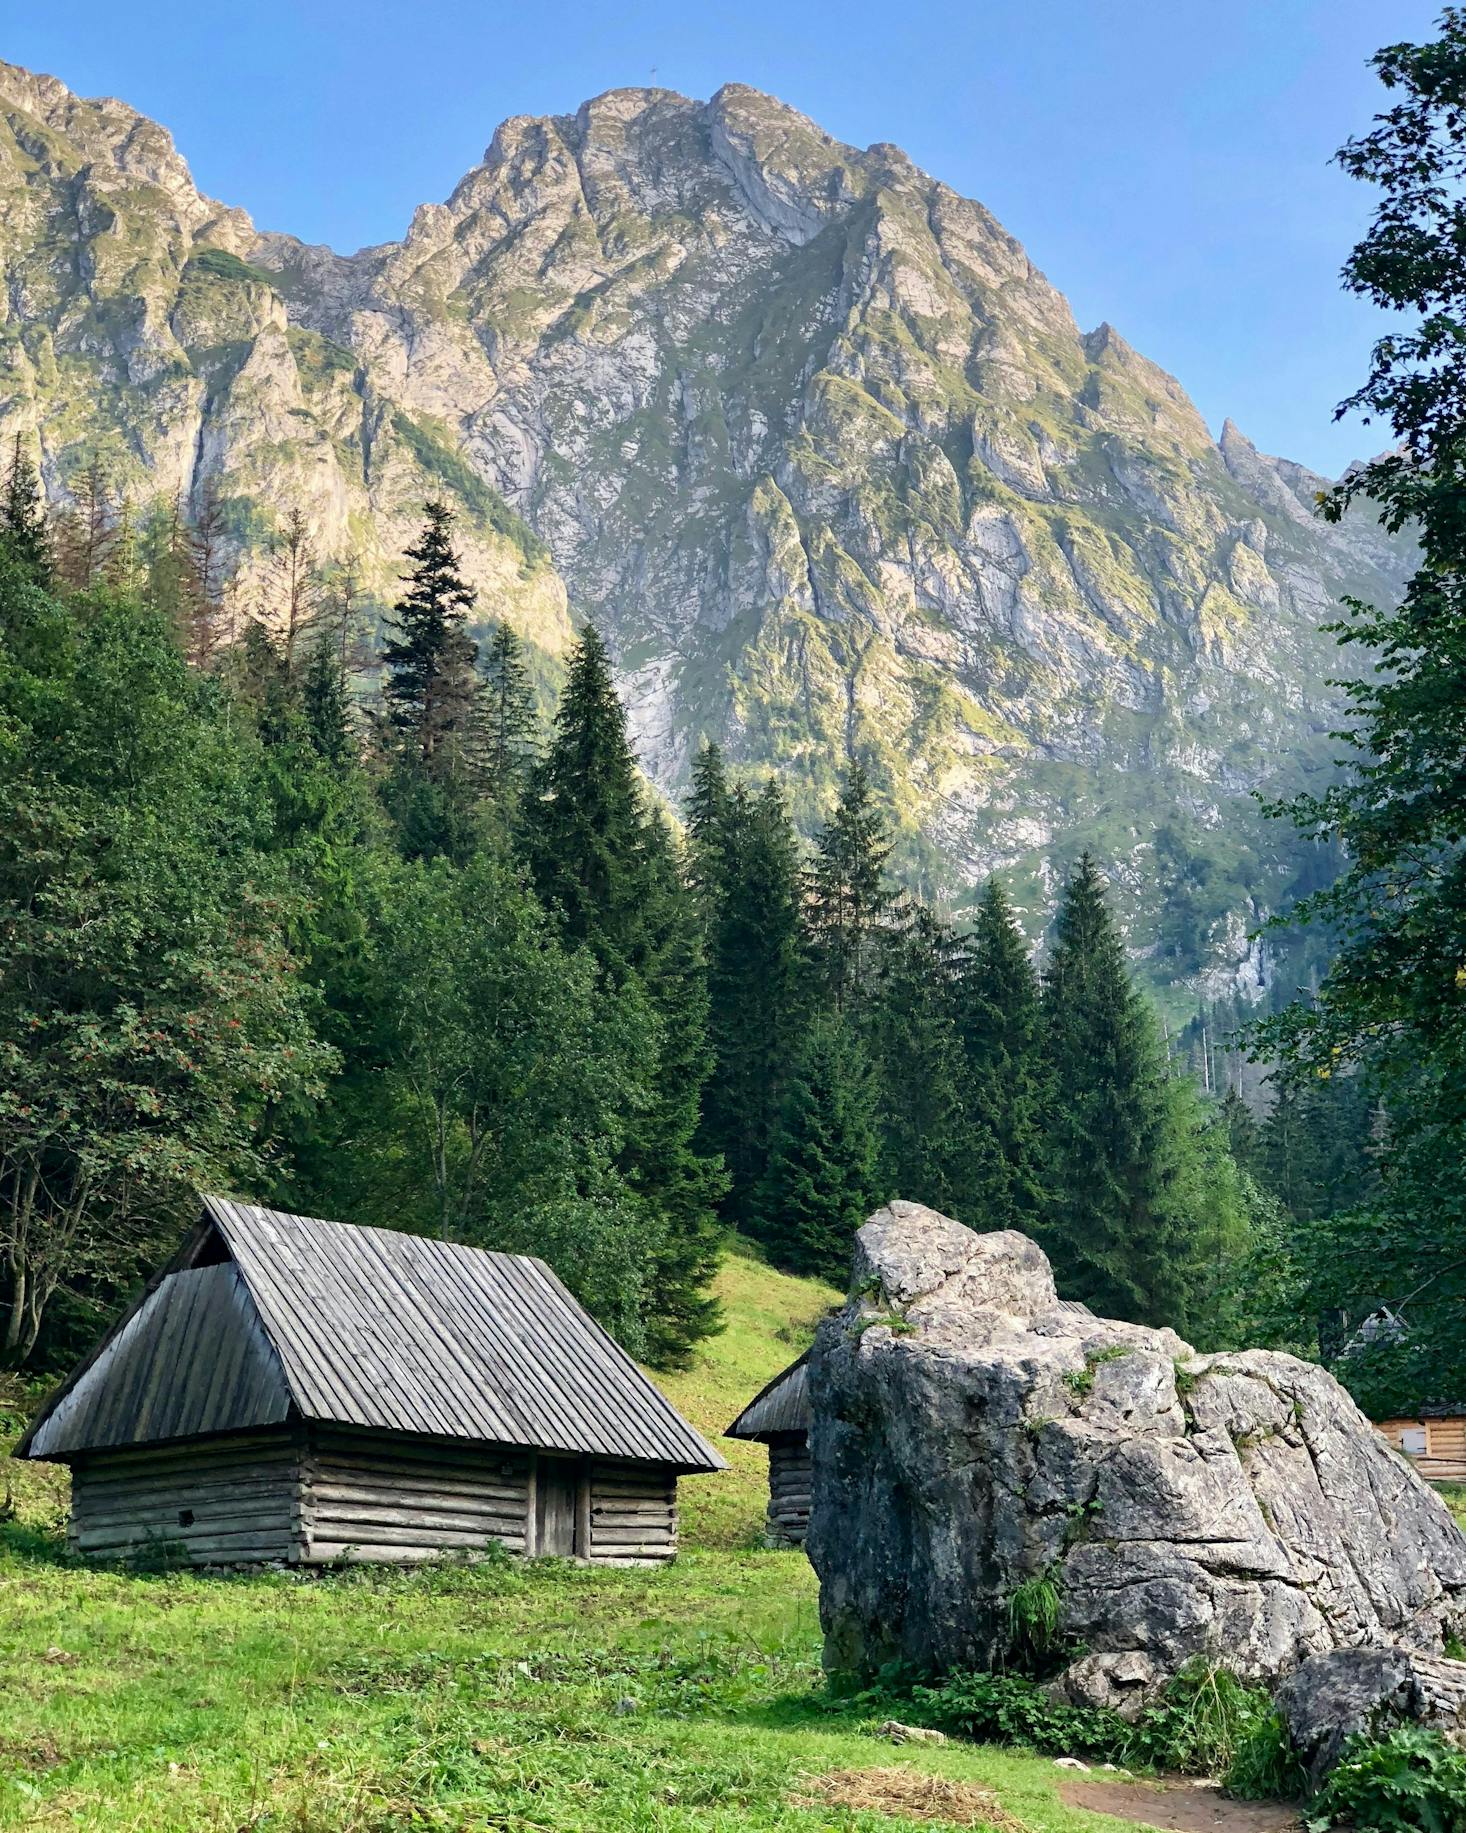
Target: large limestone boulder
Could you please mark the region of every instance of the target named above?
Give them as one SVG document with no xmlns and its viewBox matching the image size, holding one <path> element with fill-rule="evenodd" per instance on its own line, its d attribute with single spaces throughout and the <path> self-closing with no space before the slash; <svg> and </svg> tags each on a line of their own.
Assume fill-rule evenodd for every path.
<svg viewBox="0 0 1466 1833">
<path fill-rule="evenodd" d="M 1466 1618 L 1466 1543 L 1441 1500 L 1379 1436 L 1337 1382 L 1319 1366 L 1266 1350 L 1200 1356 L 1174 1333 L 1107 1320 L 1058 1298 L 1048 1260 L 1035 1243 L 1012 1231 L 981 1235 L 916 1203 L 894 1202 L 859 1230 L 850 1302 L 821 1326 L 810 1365 L 814 1507 L 807 1547 L 819 1576 L 828 1665 L 868 1672 L 895 1658 L 925 1668 L 992 1667 L 1011 1652 L 1013 1592 L 1025 1581 L 1048 1576 L 1059 1590 L 1058 1684 L 1071 1699 L 1133 1711 L 1192 1659 L 1225 1662 L 1250 1681 L 1272 1683 L 1330 1649 L 1400 1645 L 1439 1654 L 1446 1633 Z"/>
</svg>

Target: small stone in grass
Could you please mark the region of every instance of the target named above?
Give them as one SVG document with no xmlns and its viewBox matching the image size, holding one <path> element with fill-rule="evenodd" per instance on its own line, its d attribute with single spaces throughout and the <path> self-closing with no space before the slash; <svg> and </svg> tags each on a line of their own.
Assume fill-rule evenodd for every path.
<svg viewBox="0 0 1466 1833">
<path fill-rule="evenodd" d="M 895 1744 L 913 1743 L 941 1745 L 948 1743 L 946 1735 L 934 1729 L 907 1725 L 889 1718 L 877 1727 L 877 1735 L 888 1739 Z"/>
</svg>

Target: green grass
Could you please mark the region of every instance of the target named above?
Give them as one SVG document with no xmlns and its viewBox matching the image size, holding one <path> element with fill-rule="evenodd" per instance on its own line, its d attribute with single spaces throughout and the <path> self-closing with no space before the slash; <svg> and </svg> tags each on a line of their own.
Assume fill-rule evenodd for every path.
<svg viewBox="0 0 1466 1833">
<path fill-rule="evenodd" d="M 86 1829 L 109 1833 L 488 1833 L 762 1833 L 884 1832 L 909 1823 L 866 1811 L 798 1806 L 791 1798 L 827 1772 L 902 1766 L 987 1788 L 1034 1833 L 1076 1833 L 1090 1818 L 1059 1801 L 1052 1762 L 1029 1754 L 962 1745 L 895 1750 L 874 1733 L 884 1708 L 830 1696 L 821 1680 L 815 1578 L 801 1553 L 738 1550 L 757 1535 L 764 1502 L 762 1448 L 735 1448 L 733 1470 L 685 1487 L 684 1553 L 665 1571 L 580 1570 L 559 1562 L 448 1564 L 400 1574 L 363 1568 L 319 1577 L 138 1574 L 71 1565 L 61 1548 L 64 1478 L 37 1466 L 10 1470 L 17 1518 L 0 1529 L 0 1829 Z M 704 1429 L 720 1428 L 749 1394 L 802 1348 L 830 1293 L 733 1256 L 720 1280 L 730 1326 L 690 1371 L 663 1383 Z"/>
<path fill-rule="evenodd" d="M 767 1455 L 764 1446 L 721 1439 L 721 1433 L 754 1394 L 809 1346 L 818 1320 L 841 1296 L 818 1282 L 775 1273 L 745 1247 L 736 1247 L 726 1258 L 713 1288 L 723 1305 L 726 1328 L 701 1349 L 688 1372 L 654 1376 L 671 1401 L 728 1457 L 730 1469 L 712 1478 L 689 1480 L 680 1487 L 683 1544 L 703 1548 L 749 1548 L 761 1538 L 767 1495 Z"/>
<path fill-rule="evenodd" d="M 872 1709 L 829 1699 L 820 1681 L 813 1577 L 799 1553 L 689 1553 L 667 1572 L 618 1574 L 546 1564 L 347 1574 L 323 1579 L 166 1577 L 71 1570 L 19 1545 L 0 1557 L 0 1827 L 183 1833 L 269 1828 L 301 1833 L 386 1833 L 387 1829 L 721 1830 L 891 1828 L 881 1816 L 800 1809 L 787 1799 L 812 1775 L 899 1763 L 995 1789 L 1006 1807 L 1034 1829 L 1076 1830 L 1085 1818 L 1057 1801 L 1053 1764 L 1040 1758 L 965 1746 L 897 1752 L 875 1736 Z"/>
</svg>

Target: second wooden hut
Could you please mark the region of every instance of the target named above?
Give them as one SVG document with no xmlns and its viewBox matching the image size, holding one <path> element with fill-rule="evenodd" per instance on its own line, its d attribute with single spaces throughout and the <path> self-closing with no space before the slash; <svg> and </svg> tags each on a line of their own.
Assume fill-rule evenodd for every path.
<svg viewBox="0 0 1466 1833">
<path fill-rule="evenodd" d="M 727 1437 L 766 1443 L 768 1448 L 769 1478 L 766 1542 L 776 1546 L 801 1546 L 806 1538 L 811 1508 L 810 1410 L 807 1353 L 769 1382 L 726 1430 Z"/>
</svg>

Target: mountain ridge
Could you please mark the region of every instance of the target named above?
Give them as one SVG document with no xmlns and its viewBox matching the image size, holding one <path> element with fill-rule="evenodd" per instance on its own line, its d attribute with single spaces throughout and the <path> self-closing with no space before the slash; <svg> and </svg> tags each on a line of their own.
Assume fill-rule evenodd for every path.
<svg viewBox="0 0 1466 1833">
<path fill-rule="evenodd" d="M 885 143 L 850 149 L 783 104 L 734 83 L 702 103 L 667 90 L 613 89 L 566 115 L 510 117 L 444 202 L 420 205 L 402 238 L 343 255 L 268 231 L 198 193 L 165 131 L 119 102 L 85 103 L 54 81 L 0 68 L 0 221 L 12 252 L 0 346 L 0 435 L 32 438 L 58 501 L 86 449 L 110 445 L 123 474 L 192 496 L 207 475 L 227 489 L 242 552 L 263 552 L 273 506 L 300 501 L 328 554 L 354 547 L 382 595 L 424 493 L 442 489 L 461 511 L 467 563 L 489 614 L 506 616 L 553 660 L 586 615 L 608 635 L 642 755 L 659 786 L 675 793 L 701 736 L 717 737 L 740 764 L 779 771 L 806 826 L 818 819 L 852 750 L 871 759 L 913 875 L 957 904 L 988 869 L 1004 869 L 1036 922 L 1078 845 L 1094 844 L 1115 876 L 1133 947 L 1162 985 L 1256 992 L 1259 959 L 1244 934 L 1283 893 L 1300 860 L 1251 810 L 1252 791 L 1285 792 L 1324 767 L 1340 708 L 1335 647 L 1316 630 L 1344 591 L 1374 598 L 1397 588 L 1408 554 L 1361 519 L 1327 530 L 1313 512 L 1326 479 L 1258 451 L 1229 420 L 1215 439 L 1182 387 L 1104 322 L 1089 333 L 1003 225 Z"/>
</svg>

